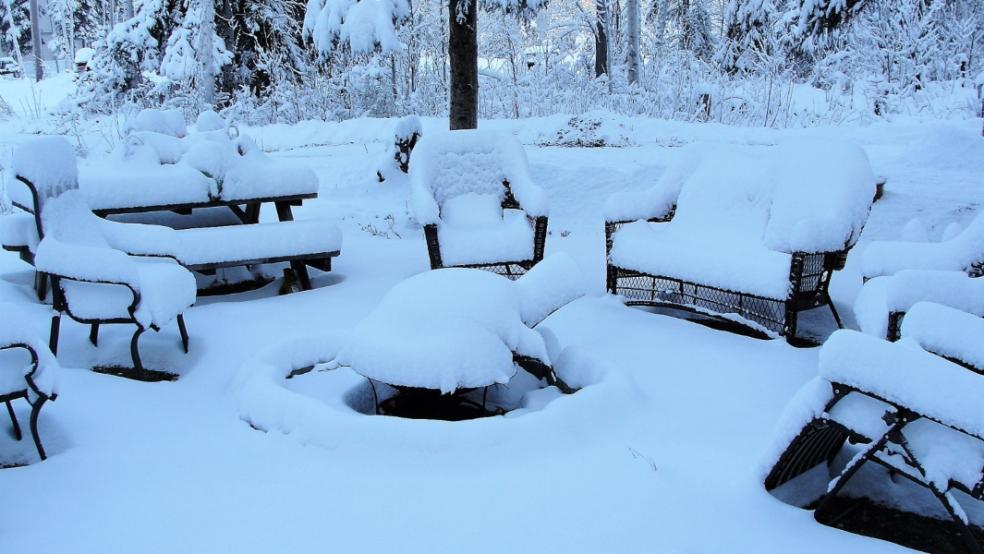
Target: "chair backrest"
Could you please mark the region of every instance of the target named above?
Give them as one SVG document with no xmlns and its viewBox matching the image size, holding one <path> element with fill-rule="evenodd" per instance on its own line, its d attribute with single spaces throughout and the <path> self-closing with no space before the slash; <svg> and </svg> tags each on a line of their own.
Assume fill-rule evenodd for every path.
<svg viewBox="0 0 984 554">
<path fill-rule="evenodd" d="M 111 248 L 103 233 L 100 218 L 93 213 L 81 192 L 75 190 L 65 192 L 61 195 L 48 201 L 42 215 L 42 222 L 46 235 L 64 244 L 105 248 Z"/>
<path fill-rule="evenodd" d="M 66 138 L 58 136 L 35 138 L 18 145 L 13 156 L 13 168 L 17 181 L 29 190 L 30 206 L 18 203 L 20 207 L 34 213 L 39 239 L 44 237 L 42 214 L 48 201 L 67 191 L 78 189 L 78 171 L 74 151 Z"/>
<path fill-rule="evenodd" d="M 522 187 L 530 183 L 526 157 L 522 147 L 514 137 L 506 134 L 480 130 L 463 130 L 429 134 L 422 138 L 415 147 L 410 169 L 412 191 L 413 197 L 426 196 L 441 209 L 452 199 L 467 194 L 496 197 L 507 207 L 518 207 L 510 188 L 514 183 Z M 415 207 L 422 204 L 415 199 Z"/>
</svg>

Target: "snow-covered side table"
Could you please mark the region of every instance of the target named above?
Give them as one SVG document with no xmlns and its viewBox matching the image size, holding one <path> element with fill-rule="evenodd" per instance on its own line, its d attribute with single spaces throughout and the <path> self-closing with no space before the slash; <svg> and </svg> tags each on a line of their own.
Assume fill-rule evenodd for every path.
<svg viewBox="0 0 984 554">
<path fill-rule="evenodd" d="M 480 270 L 460 268 L 441 269 L 411 277 L 393 288 L 370 315 L 357 326 L 348 344 L 339 355 L 338 361 L 374 382 L 382 382 L 402 390 L 436 391 L 435 397 L 509 382 L 519 366 L 565 392 L 573 391 L 554 374 L 543 337 L 532 328 L 554 311 L 583 294 L 584 289 L 577 265 L 567 255 L 555 255 L 538 265 L 518 281 Z"/>
</svg>

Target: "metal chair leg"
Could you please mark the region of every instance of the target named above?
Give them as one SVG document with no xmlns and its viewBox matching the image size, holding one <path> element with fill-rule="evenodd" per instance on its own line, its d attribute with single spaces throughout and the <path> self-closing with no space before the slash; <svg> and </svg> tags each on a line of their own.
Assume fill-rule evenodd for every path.
<svg viewBox="0 0 984 554">
<path fill-rule="evenodd" d="M 138 325 L 136 330 L 132 336 L 130 348 L 131 352 L 131 357 L 134 365 L 134 369 L 139 372 L 143 372 L 144 370 L 140 356 L 138 343 L 140 336 L 144 333 L 145 329 L 141 326 Z"/>
<path fill-rule="evenodd" d="M 832 314 L 839 329 L 843 329 L 844 327 L 842 323 L 841 319 L 836 309 L 833 301 L 828 294 L 827 297 L 827 304 Z"/>
<path fill-rule="evenodd" d="M 48 280 L 47 274 L 39 271 L 35 275 L 35 291 L 39 300 L 43 302 L 47 296 Z"/>
<path fill-rule="evenodd" d="M 5 403 L 12 423 L 14 438 L 18 441 L 22 439 L 22 434 L 21 429 L 14 410 L 10 400 Z"/>
<path fill-rule="evenodd" d="M 98 347 L 98 343 L 99 323 L 92 323 L 90 330 L 89 339 L 92 345 Z"/>
<path fill-rule="evenodd" d="M 179 314 L 177 317 L 177 322 L 183 346 L 185 354 L 189 352 L 189 337 L 186 326 L 183 314 Z"/>
<path fill-rule="evenodd" d="M 41 408 L 47 399 L 41 396 L 32 407 L 32 410 L 30 420 L 30 428 L 35 445 L 41 460 L 46 460 L 46 454 L 42 444 L 38 430 L 38 421 Z"/>
<path fill-rule="evenodd" d="M 57 356 L 57 350 L 59 337 L 61 313 L 58 313 L 52 317 L 49 340 L 49 347 L 53 355 Z"/>
<path fill-rule="evenodd" d="M 828 508 L 831 501 L 836 497 L 839 492 L 866 462 L 885 446 L 888 440 L 890 435 L 902 426 L 902 420 L 897 420 L 889 430 L 878 440 L 871 443 L 866 449 L 859 453 L 851 460 L 840 474 L 832 480 L 825 495 L 817 506 L 814 511 L 814 519 L 821 522 L 823 512 Z"/>
</svg>

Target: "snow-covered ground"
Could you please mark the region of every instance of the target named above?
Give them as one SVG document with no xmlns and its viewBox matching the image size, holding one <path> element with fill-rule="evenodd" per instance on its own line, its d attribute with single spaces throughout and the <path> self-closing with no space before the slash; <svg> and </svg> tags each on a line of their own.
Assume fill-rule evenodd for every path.
<svg viewBox="0 0 984 554">
<path fill-rule="evenodd" d="M 35 462 L 0 472 L 0 488 L 9 498 L 0 521 L 3 551 L 87 552 L 452 551 L 826 552 L 895 551 L 900 547 L 816 524 L 811 513 L 777 501 L 762 488 L 760 463 L 780 412 L 796 390 L 817 373 L 817 351 L 717 331 L 686 321 L 627 307 L 604 295 L 603 202 L 612 192 L 650 187 L 687 142 L 769 144 L 790 136 L 847 138 L 865 147 L 875 172 L 888 178 L 885 197 L 874 207 L 861 241 L 899 237 L 906 223 L 917 217 L 935 241 L 952 220 L 965 224 L 984 203 L 984 147 L 980 120 L 783 131 L 622 119 L 634 147 L 588 149 L 535 146 L 541 136 L 554 134 L 564 116 L 532 120 L 482 122 L 482 127 L 512 130 L 526 146 L 533 177 L 551 197 L 551 217 L 547 253 L 565 251 L 575 259 L 591 284 L 592 294 L 562 309 L 542 324 L 558 347 L 576 346 L 585 358 L 596 360 L 617 386 L 592 388 L 507 417 L 455 423 L 333 416 L 308 409 L 308 420 L 283 422 L 282 431 L 256 431 L 240 417 L 258 410 L 243 398 L 243 384 L 260 353 L 297 337 L 315 335 L 330 343 L 351 330 L 398 281 L 429 268 L 422 233 L 410 220 L 407 181 L 376 182 L 375 174 L 394 121 L 366 120 L 246 129 L 268 153 L 308 163 L 320 177 L 320 196 L 294 211 L 296 219 L 327 217 L 337 221 L 346 235 L 334 272 L 314 276 L 315 290 L 277 297 L 278 281 L 254 292 L 203 298 L 187 314 L 192 352 L 181 355 L 176 327 L 143 336 L 145 364 L 182 374 L 174 383 L 141 383 L 86 371 L 93 365 L 128 362 L 129 327 L 104 328 L 98 350 L 87 342 L 87 329 L 70 321 L 62 324 L 60 397 L 43 412 L 40 425 L 50 459 L 38 464 L 30 444 L 0 435 L 1 463 Z M 50 309 L 32 299 L 30 267 L 8 252 L 0 253 L 0 300 L 23 304 L 41 336 L 46 336 Z M 330 408 L 357 381 L 327 370 L 293 380 L 290 392 Z M 852 327 L 851 307 L 861 283 L 856 254 L 834 279 L 831 294 Z M 808 331 L 823 336 L 833 329 L 829 314 L 823 308 L 805 317 Z M 424 134 L 445 124 L 442 120 L 424 120 Z M 284 368 L 289 369 L 291 349 L 284 349 Z M 3 141 L 21 140 L 7 130 Z"/>
</svg>

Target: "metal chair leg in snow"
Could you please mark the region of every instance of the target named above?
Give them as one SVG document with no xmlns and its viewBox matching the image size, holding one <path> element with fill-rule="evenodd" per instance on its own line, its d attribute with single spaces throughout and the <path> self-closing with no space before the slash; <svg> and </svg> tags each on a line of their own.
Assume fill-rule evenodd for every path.
<svg viewBox="0 0 984 554">
<path fill-rule="evenodd" d="M 843 329 L 844 327 L 841 319 L 837 311 L 833 301 L 828 294 L 826 296 L 827 304 L 832 314 L 839 329 Z"/>
<path fill-rule="evenodd" d="M 144 371 L 139 351 L 139 338 L 145 331 L 145 327 L 138 325 L 136 330 L 132 336 L 130 348 L 131 352 L 131 356 L 135 370 L 139 373 L 143 373 Z"/>
<path fill-rule="evenodd" d="M 30 420 L 30 428 L 32 435 L 32 437 L 41 460 L 46 460 L 46 454 L 41 441 L 38 429 L 38 422 L 41 409 L 47 399 L 43 397 L 39 397 L 33 405 Z"/>
<path fill-rule="evenodd" d="M 189 337 L 186 326 L 183 313 L 177 316 L 177 322 L 183 346 L 185 354 L 189 352 Z"/>
<path fill-rule="evenodd" d="M 14 438 L 18 441 L 22 439 L 22 434 L 19 423 L 12 405 L 10 399 L 5 402 L 12 423 Z"/>
<path fill-rule="evenodd" d="M 90 328 L 89 339 L 92 345 L 98 347 L 98 343 L 99 323 L 93 323 Z"/>
</svg>

